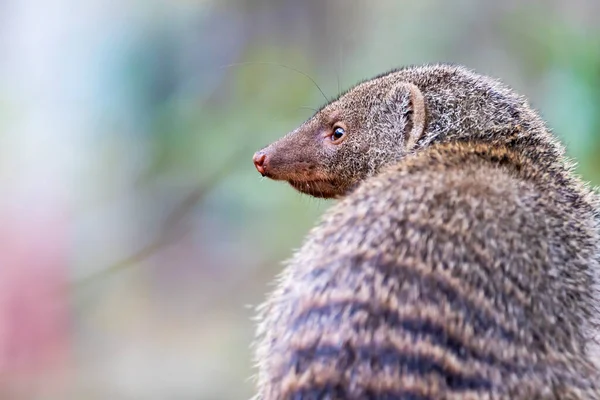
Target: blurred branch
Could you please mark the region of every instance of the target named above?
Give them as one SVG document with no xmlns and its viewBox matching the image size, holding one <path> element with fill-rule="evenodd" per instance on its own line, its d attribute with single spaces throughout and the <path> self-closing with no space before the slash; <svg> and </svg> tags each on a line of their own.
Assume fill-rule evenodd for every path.
<svg viewBox="0 0 600 400">
<path fill-rule="evenodd" d="M 175 242 L 180 235 L 178 235 L 180 225 L 198 204 L 200 204 L 212 189 L 225 177 L 230 173 L 249 150 L 249 143 L 238 148 L 231 156 L 227 158 L 223 165 L 210 175 L 206 180 L 202 182 L 179 203 L 168 215 L 155 240 L 154 240 L 136 252 L 124 258 L 109 266 L 71 283 L 71 286 L 78 289 L 98 280 L 136 265 L 154 255 L 161 249 Z"/>
</svg>

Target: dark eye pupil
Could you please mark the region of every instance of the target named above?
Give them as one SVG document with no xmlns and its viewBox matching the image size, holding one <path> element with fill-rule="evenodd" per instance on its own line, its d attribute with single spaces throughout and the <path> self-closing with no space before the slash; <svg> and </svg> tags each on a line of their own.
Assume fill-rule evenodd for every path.
<svg viewBox="0 0 600 400">
<path fill-rule="evenodd" d="M 345 133 L 345 131 L 343 128 L 339 127 L 335 129 L 333 134 L 332 136 L 334 140 L 340 139 Z"/>
</svg>

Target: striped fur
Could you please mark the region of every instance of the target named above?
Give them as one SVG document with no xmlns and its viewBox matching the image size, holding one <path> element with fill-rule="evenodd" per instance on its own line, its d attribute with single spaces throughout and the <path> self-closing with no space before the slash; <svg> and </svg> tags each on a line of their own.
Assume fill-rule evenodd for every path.
<svg viewBox="0 0 600 400">
<path fill-rule="evenodd" d="M 595 284 L 599 250 L 595 196 L 572 174 L 559 146 L 532 114 L 532 120 L 487 131 L 439 136 L 368 177 L 330 208 L 286 266 L 275 290 L 261 309 L 257 351 L 258 371 L 258 399 L 600 399 L 600 377 L 589 349 L 595 327 L 597 298 Z"/>
</svg>

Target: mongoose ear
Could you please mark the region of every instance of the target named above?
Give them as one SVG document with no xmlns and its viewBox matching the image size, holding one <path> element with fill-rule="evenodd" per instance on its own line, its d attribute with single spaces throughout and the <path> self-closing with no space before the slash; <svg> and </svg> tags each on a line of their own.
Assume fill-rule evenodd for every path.
<svg viewBox="0 0 600 400">
<path fill-rule="evenodd" d="M 386 96 L 385 100 L 388 110 L 402 117 L 405 122 L 405 145 L 407 151 L 411 151 L 424 133 L 426 126 L 426 110 L 424 97 L 420 89 L 414 84 L 407 82 L 399 82 L 393 86 Z"/>
</svg>

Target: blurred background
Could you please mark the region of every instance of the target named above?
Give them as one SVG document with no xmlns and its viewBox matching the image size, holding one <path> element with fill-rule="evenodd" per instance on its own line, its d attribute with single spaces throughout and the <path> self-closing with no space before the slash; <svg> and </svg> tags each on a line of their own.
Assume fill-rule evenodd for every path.
<svg viewBox="0 0 600 400">
<path fill-rule="evenodd" d="M 421 1 L 177 0 L 126 0 L 48 1 L 0 0 L 0 399 L 247 399 L 253 394 L 251 349 L 254 308 L 261 303 L 285 260 L 330 203 L 300 195 L 284 184 L 261 179 L 251 162 L 253 152 L 296 127 L 325 101 L 319 89 L 304 75 L 276 63 L 310 74 L 329 98 L 365 78 L 399 66 L 429 62 L 457 62 L 501 79 L 528 97 L 567 146 L 584 178 L 600 185 L 600 4 L 597 0 L 543 1 Z"/>
</svg>

